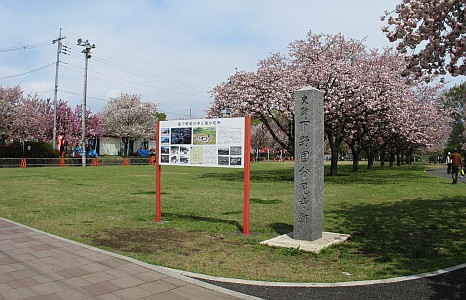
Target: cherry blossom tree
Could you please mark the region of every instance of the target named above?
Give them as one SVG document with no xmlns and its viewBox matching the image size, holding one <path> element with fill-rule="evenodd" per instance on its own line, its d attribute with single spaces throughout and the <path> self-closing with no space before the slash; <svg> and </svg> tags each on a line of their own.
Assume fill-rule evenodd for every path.
<svg viewBox="0 0 466 300">
<path fill-rule="evenodd" d="M 69 106 L 67 101 L 61 99 L 57 104 L 57 134 L 63 136 L 64 143 L 71 147 L 79 147 L 82 136 L 82 105 L 77 105 L 74 110 Z M 89 109 L 87 113 L 86 131 L 88 138 L 94 138 L 102 136 L 104 130 L 101 118 L 100 113 L 93 114 Z"/>
<path fill-rule="evenodd" d="M 279 54 L 273 54 L 268 58 L 259 62 L 257 72 L 238 72 L 230 76 L 227 81 L 215 87 L 211 92 L 215 98 L 208 112 L 209 117 L 223 116 L 226 110 L 232 117 L 248 115 L 258 120 L 266 127 L 273 138 L 281 147 L 293 155 L 294 139 L 292 128 L 293 126 L 294 112 L 293 93 L 299 86 L 296 81 L 287 59 Z"/>
<path fill-rule="evenodd" d="M 280 147 L 279 146 L 273 138 L 270 132 L 267 128 L 263 123 L 259 123 L 251 128 L 251 147 L 256 150 L 265 148 L 269 148 L 274 149 L 278 147 Z"/>
<path fill-rule="evenodd" d="M 16 107 L 20 101 L 23 97 L 23 93 L 20 87 L 18 86 L 11 88 L 6 88 L 0 87 L 0 143 L 4 143 L 12 132 L 11 124 L 12 120 L 12 116 Z"/>
<path fill-rule="evenodd" d="M 462 83 L 454 86 L 444 92 L 443 96 L 443 100 L 441 104 L 443 110 L 448 112 L 452 120 L 451 125 L 452 129 L 450 133 L 446 148 L 450 150 L 456 148 L 462 145 L 466 144 L 466 135 L 464 132 L 466 128 L 464 124 L 466 121 L 466 82 Z"/>
<path fill-rule="evenodd" d="M 382 28 L 391 42 L 398 41 L 397 48 L 401 53 L 407 54 L 408 65 L 407 70 L 420 76 L 424 74 L 443 74 L 447 72 L 454 76 L 466 74 L 466 63 L 465 59 L 466 49 L 466 0 L 403 0 L 392 12 L 386 11 L 381 20 L 387 19 L 388 26 Z"/>
<path fill-rule="evenodd" d="M 123 93 L 117 97 L 111 99 L 104 108 L 101 115 L 106 134 L 114 135 L 122 138 L 125 145 L 125 149 L 126 155 L 129 155 L 129 147 L 130 141 L 142 138 L 150 138 L 154 133 L 154 121 L 157 112 L 158 104 L 149 102 L 142 102 L 140 96 Z"/>
<path fill-rule="evenodd" d="M 369 115 L 375 116 L 385 110 L 389 109 L 390 105 L 392 87 L 399 87 L 399 76 L 396 71 L 391 69 L 394 58 L 389 51 L 380 56 L 376 51 L 368 51 L 361 41 L 347 38 L 340 34 L 336 35 L 316 35 L 309 33 L 306 39 L 297 41 L 290 45 L 290 50 L 296 70 L 303 76 L 304 85 L 310 85 L 324 92 L 324 128 L 331 151 L 331 158 L 330 175 L 336 175 L 340 149 L 344 141 L 349 135 L 358 136 L 354 141 L 352 150 L 354 159 L 359 158 L 356 148 L 356 143 L 360 144 L 360 140 L 366 133 L 365 127 L 371 127 Z M 356 162 L 353 167 L 357 168 Z M 396 81 L 398 85 L 393 85 Z"/>
<path fill-rule="evenodd" d="M 50 140 L 52 135 L 53 121 L 53 113 L 50 100 L 43 100 L 38 98 L 37 95 L 28 95 L 20 100 L 18 104 L 15 108 L 11 120 L 12 134 L 13 138 L 21 140 L 30 140 L 46 142 Z"/>
<path fill-rule="evenodd" d="M 426 136 L 419 135 L 417 129 L 407 126 L 412 123 L 423 123 L 415 118 L 430 120 L 417 109 L 410 111 L 412 115 L 405 113 L 410 107 L 409 100 L 418 83 L 409 77 L 404 77 L 400 74 L 405 68 L 404 58 L 389 49 L 380 53 L 374 50 L 370 51 L 359 41 L 346 38 L 341 35 L 315 35 L 310 32 L 305 39 L 296 41 L 289 45 L 289 58 L 275 53 L 265 60 L 259 61 L 257 72 L 238 72 L 229 77 L 228 81 L 220 84 L 212 90 L 214 100 L 208 112 L 209 116 L 222 116 L 227 109 L 233 116 L 249 115 L 260 120 L 269 131 L 278 144 L 293 155 L 294 151 L 294 135 L 293 131 L 294 113 L 293 95 L 295 90 L 304 86 L 312 86 L 324 92 L 324 129 L 331 152 L 331 162 L 330 175 L 336 175 L 340 149 L 345 141 L 350 146 L 356 161 L 362 148 L 375 145 L 368 141 L 374 139 L 388 147 L 389 143 L 405 142 L 413 148 L 430 143 Z M 430 100 L 424 97 L 419 101 L 431 110 Z M 388 138 L 392 131 L 399 134 Z M 377 148 L 371 148 L 373 157 Z M 389 124 L 398 124 L 393 129 Z M 357 160 L 353 167 L 357 170 Z M 378 134 L 385 135 L 382 139 Z"/>
</svg>

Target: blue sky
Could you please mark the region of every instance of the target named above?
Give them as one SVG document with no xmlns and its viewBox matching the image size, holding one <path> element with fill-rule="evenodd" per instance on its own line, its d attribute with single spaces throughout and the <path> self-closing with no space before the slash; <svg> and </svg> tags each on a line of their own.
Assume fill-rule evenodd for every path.
<svg viewBox="0 0 466 300">
<path fill-rule="evenodd" d="M 50 41 L 58 37 L 60 28 L 66 38 L 62 42 L 71 49 L 70 55 L 61 55 L 58 98 L 67 100 L 72 107 L 82 103 L 84 62 L 82 47 L 75 45 L 78 38 L 87 39 L 96 46 L 89 62 L 87 105 L 94 112 L 100 111 L 110 98 L 122 93 L 140 94 L 143 100 L 159 103 L 161 112 L 166 112 L 170 119 L 195 118 L 203 118 L 211 100 L 208 90 L 227 79 L 236 70 L 254 71 L 258 61 L 276 52 L 286 54 L 288 44 L 295 40 L 304 38 L 311 29 L 314 33 L 335 34 L 340 32 L 346 36 L 357 39 L 364 39 L 367 47 L 380 49 L 391 46 L 379 28 L 385 24 L 379 20 L 386 10 L 392 11 L 401 0 L 352 0 L 317 1 L 313 0 L 247 0 L 225 1 L 214 0 L 130 1 L 113 0 L 109 1 L 96 1 L 0 0 L 0 86 L 5 87 L 20 85 L 26 93 L 37 93 L 42 98 L 53 98 L 55 64 L 21 76 L 15 76 L 55 63 L 57 46 Z M 13 51 L 9 48 L 42 43 L 46 46 Z"/>
</svg>

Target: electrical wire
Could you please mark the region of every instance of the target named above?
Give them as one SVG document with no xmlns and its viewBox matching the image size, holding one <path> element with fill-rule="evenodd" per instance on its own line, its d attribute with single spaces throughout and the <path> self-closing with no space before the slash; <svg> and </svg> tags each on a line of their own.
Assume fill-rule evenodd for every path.
<svg viewBox="0 0 466 300">
<path fill-rule="evenodd" d="M 189 115 L 165 111 L 156 111 L 159 113 L 163 113 L 177 115 L 187 117 L 203 118 L 202 117 Z M 68 94 L 70 94 L 82 97 L 83 95 L 78 93 L 62 90 L 59 89 L 58 91 Z M 87 98 L 93 99 L 105 102 L 106 102 L 110 101 L 105 99 L 95 97 L 87 96 Z M 49 91 L 43 91 L 46 92 L 51 92 Z"/>
<path fill-rule="evenodd" d="M 113 51 L 121 54 L 125 56 L 132 57 L 141 61 L 162 67 L 182 74 L 189 75 L 193 77 L 202 78 L 213 81 L 213 82 L 217 82 L 217 79 L 207 77 L 203 75 L 197 74 L 190 72 L 177 69 L 170 66 L 167 66 L 162 64 L 156 63 L 148 59 L 139 57 L 130 53 L 125 52 L 118 49 L 113 48 L 99 42 L 99 47 L 103 47 Z M 77 34 L 62 28 L 62 30 L 77 37 L 81 37 Z"/>
<path fill-rule="evenodd" d="M 26 72 L 18 74 L 8 76 L 4 77 L 0 77 L 0 81 L 2 79 L 13 78 L 11 77 L 16 77 L 24 75 L 38 71 L 42 69 L 46 68 L 55 64 L 55 62 L 54 62 L 50 64 L 33 70 Z"/>
<path fill-rule="evenodd" d="M 126 74 L 133 75 L 142 78 L 156 81 L 165 84 L 173 86 L 179 89 L 185 89 L 192 90 L 198 92 L 204 92 L 208 91 L 211 87 L 195 84 L 166 77 L 143 71 L 117 63 L 102 59 L 93 55 L 93 60 L 92 64 L 102 66 L 114 70 L 120 71 Z M 74 54 L 70 54 L 71 57 L 78 58 L 82 58 Z"/>
<path fill-rule="evenodd" d="M 48 46 L 54 44 L 49 40 L 45 41 L 39 42 L 33 44 L 21 46 L 4 48 L 0 48 L 0 53 L 16 51 L 32 49 L 35 48 Z"/>
<path fill-rule="evenodd" d="M 204 99 L 210 99 L 209 97 L 185 93 L 180 91 L 174 91 L 150 85 L 135 81 L 124 79 L 111 75 L 95 71 L 91 72 L 94 74 L 98 74 L 126 82 L 155 89 L 158 90 L 176 94 L 178 95 L 182 95 L 199 98 Z M 88 75 L 88 77 L 94 78 L 100 80 L 112 83 L 121 86 L 119 83 L 100 78 L 93 75 Z M 69 69 L 75 72 L 78 72 L 68 67 L 69 66 L 71 66 L 76 68 L 81 69 L 80 67 L 72 64 L 66 63 L 65 62 L 64 68 Z M 193 100 L 191 100 L 202 103 L 206 103 L 205 101 Z M 173 97 L 171 95 L 161 94 L 162 95 Z M 154 92 L 152 92 L 141 90 L 142 91 L 152 93 Z M 131 88 L 135 88 L 132 85 Z"/>
</svg>

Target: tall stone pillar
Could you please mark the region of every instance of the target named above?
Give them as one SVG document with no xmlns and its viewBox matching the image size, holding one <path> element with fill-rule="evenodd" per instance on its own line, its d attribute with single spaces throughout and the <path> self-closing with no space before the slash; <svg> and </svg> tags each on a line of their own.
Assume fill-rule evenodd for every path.
<svg viewBox="0 0 466 300">
<path fill-rule="evenodd" d="M 294 96 L 295 102 L 295 125 L 294 130 L 295 142 L 294 199 L 294 221 L 293 238 L 299 240 L 313 241 L 322 238 L 323 232 L 323 203 L 324 181 L 324 113 L 323 92 L 311 87 L 305 87 L 296 91 Z"/>
</svg>

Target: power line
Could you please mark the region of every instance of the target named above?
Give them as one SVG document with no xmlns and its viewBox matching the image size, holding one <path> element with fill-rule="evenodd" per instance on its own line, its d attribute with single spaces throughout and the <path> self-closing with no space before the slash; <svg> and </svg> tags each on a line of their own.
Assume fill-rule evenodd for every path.
<svg viewBox="0 0 466 300">
<path fill-rule="evenodd" d="M 22 50 L 26 50 L 34 48 L 42 47 L 52 45 L 51 41 L 49 40 L 45 41 L 39 42 L 33 44 L 21 46 L 12 47 L 4 48 L 0 48 L 0 51 L 1 53 L 6 52 L 18 51 Z"/>
<path fill-rule="evenodd" d="M 154 74 L 131 67 L 127 66 L 107 60 L 94 56 L 94 65 L 102 66 L 110 69 L 125 72 L 123 73 L 132 75 L 146 79 L 155 80 L 162 83 L 174 86 L 178 88 L 182 88 L 205 92 L 211 88 L 211 87 L 201 85 L 192 83 Z M 71 57 L 77 58 L 77 55 L 70 54 Z"/>
<path fill-rule="evenodd" d="M 195 77 L 202 78 L 216 82 L 217 82 L 217 79 L 207 77 L 200 74 L 197 74 L 183 70 L 181 70 L 168 66 L 154 62 L 145 58 L 142 58 L 133 54 L 121 51 L 121 50 L 110 47 L 104 44 L 102 44 L 103 47 L 111 50 L 118 53 L 123 54 L 121 55 L 132 57 L 141 61 L 165 68 L 182 74 L 189 75 Z M 78 34 L 69 31 L 65 29 L 62 29 L 65 31 L 69 33 L 78 37 Z M 99 45 L 101 44 L 99 41 Z"/>
<path fill-rule="evenodd" d="M 186 114 L 182 114 L 173 112 L 165 111 L 159 111 L 159 110 L 156 112 L 182 116 L 187 117 L 204 118 L 199 116 L 194 116 Z M 59 89 L 59 91 L 64 93 L 82 97 L 83 95 L 78 93 L 62 90 Z M 105 102 L 106 102 L 110 101 L 105 99 L 94 97 L 88 96 L 88 98 L 89 98 Z M 53 90 L 47 90 L 49 91 L 45 91 L 37 92 L 38 93 L 45 93 L 55 91 Z"/>
<path fill-rule="evenodd" d="M 63 90 L 59 89 L 58 91 L 69 94 L 78 96 L 83 97 L 83 94 Z M 94 99 L 99 101 L 108 102 L 109 100 L 104 99 L 96 97 L 88 96 L 86 97 L 89 98 Z"/>
<path fill-rule="evenodd" d="M 24 75 L 38 71 L 42 69 L 46 68 L 55 64 L 55 62 L 52 63 L 47 65 L 30 71 L 18 74 L 8 76 L 4 77 L 1 77 L 0 79 L 5 79 L 9 78 L 16 77 Z"/>
<path fill-rule="evenodd" d="M 174 91 L 167 89 L 162 88 L 151 85 L 145 84 L 140 82 L 128 80 L 111 75 L 95 71 L 91 72 L 94 74 L 98 74 L 119 80 L 130 83 L 155 89 L 161 91 L 169 92 L 170 93 L 174 93 L 178 95 L 182 95 L 199 98 L 204 99 L 210 99 L 209 97 L 205 96 L 196 95 L 182 92 L 180 91 Z M 77 72 L 79 72 L 67 67 L 69 66 L 81 69 L 81 67 L 71 64 L 67 63 L 63 63 L 65 64 L 63 67 L 72 71 Z M 116 84 L 120 86 L 120 84 L 116 82 L 104 79 L 91 75 L 88 76 L 96 79 L 105 81 Z M 198 102 L 205 103 L 205 101 L 200 101 L 192 100 Z M 146 92 L 153 93 L 153 90 L 152 92 L 141 90 L 142 91 Z M 163 95 L 172 97 L 171 95 L 161 94 Z M 135 88 L 132 85 L 131 88 Z"/>
</svg>

